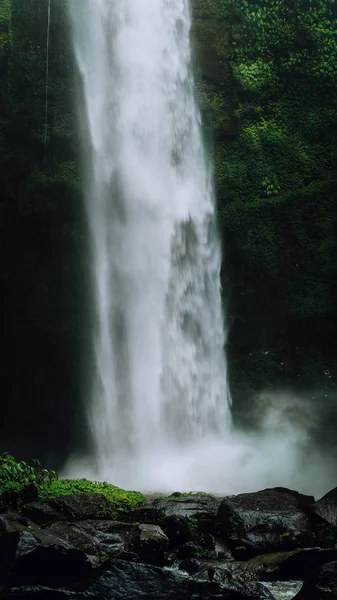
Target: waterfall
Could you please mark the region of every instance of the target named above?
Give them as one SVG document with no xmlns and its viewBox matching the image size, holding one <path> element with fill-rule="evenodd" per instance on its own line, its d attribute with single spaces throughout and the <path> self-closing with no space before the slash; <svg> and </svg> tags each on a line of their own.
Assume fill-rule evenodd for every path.
<svg viewBox="0 0 337 600">
<path fill-rule="evenodd" d="M 165 457 L 179 456 L 185 446 L 190 448 L 211 436 L 224 439 L 230 427 L 230 408 L 224 348 L 225 336 L 220 285 L 221 250 L 215 221 L 212 172 L 204 153 L 199 112 L 195 99 L 191 59 L 190 34 L 191 19 L 188 0 L 70 0 L 69 5 L 75 54 L 83 85 L 88 136 L 86 201 L 91 234 L 96 324 L 93 337 L 96 378 L 91 384 L 88 413 L 99 477 L 121 485 L 141 485 L 142 465 L 157 462 L 157 474 Z"/>
</svg>

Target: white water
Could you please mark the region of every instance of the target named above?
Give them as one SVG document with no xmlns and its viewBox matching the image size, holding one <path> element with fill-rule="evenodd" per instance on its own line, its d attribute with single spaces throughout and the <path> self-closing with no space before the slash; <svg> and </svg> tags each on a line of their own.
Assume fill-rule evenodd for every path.
<svg viewBox="0 0 337 600">
<path fill-rule="evenodd" d="M 214 222 L 214 204 L 211 172 L 205 159 L 200 131 L 200 116 L 194 99 L 189 38 L 190 20 L 187 0 L 70 0 L 68 4 L 72 23 L 75 53 L 83 84 L 85 102 L 80 121 L 87 122 L 86 146 L 87 208 L 92 240 L 92 264 L 96 326 L 93 336 L 97 377 L 88 388 L 88 417 L 93 439 L 92 457 L 72 458 L 63 475 L 107 480 L 124 487 L 164 492 L 202 490 L 221 494 L 236 493 L 281 485 L 320 496 L 333 485 L 335 474 L 335 457 L 316 451 L 312 436 L 319 422 L 319 405 L 287 393 L 263 394 L 254 399 L 259 429 L 250 435 L 231 431 L 230 406 L 223 346 L 225 341 L 219 284 L 220 247 Z"/>
<path fill-rule="evenodd" d="M 200 128 L 200 115 L 195 102 L 191 67 L 189 0 L 70 0 L 69 5 L 77 63 L 82 77 L 89 134 L 87 207 L 91 230 L 97 323 L 94 338 L 97 376 L 90 394 L 88 417 L 92 433 L 98 477 L 132 485 L 149 457 L 173 456 L 182 445 L 192 445 L 210 436 L 226 436 L 231 424 L 224 349 L 225 340 L 219 277 L 221 254 L 214 218 L 214 202 L 211 171 L 205 158 Z"/>
</svg>

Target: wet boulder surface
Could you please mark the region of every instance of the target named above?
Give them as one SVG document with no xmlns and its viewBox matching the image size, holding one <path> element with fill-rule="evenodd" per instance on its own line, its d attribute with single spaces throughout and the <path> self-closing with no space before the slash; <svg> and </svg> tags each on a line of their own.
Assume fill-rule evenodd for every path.
<svg viewBox="0 0 337 600">
<path fill-rule="evenodd" d="M 74 493 L 66 496 L 62 496 L 46 501 L 36 501 L 26 504 L 22 510 L 22 513 L 37 524 L 42 525 L 55 522 L 64 521 L 78 521 L 91 519 L 100 520 L 112 519 L 114 511 L 114 506 L 103 494 L 97 493 Z"/>
<path fill-rule="evenodd" d="M 297 595 L 298 600 L 337 598 L 337 548 L 333 515 L 334 494 L 317 502 L 312 498 L 284 488 L 274 488 L 252 493 L 225 497 L 216 497 L 203 494 L 177 494 L 164 498 L 149 498 L 136 507 L 118 513 L 120 521 L 114 520 L 111 504 L 99 494 L 74 494 L 51 501 L 39 501 L 28 497 L 28 502 L 18 510 L 9 505 L 0 513 L 0 600 L 23 599 L 62 600 L 66 598 L 114 600 L 240 600 L 272 600 L 274 588 L 268 589 L 267 582 L 303 581 L 303 587 Z"/>
<path fill-rule="evenodd" d="M 152 524 L 159 524 L 169 539 L 169 550 L 178 550 L 180 559 L 202 556 L 206 558 L 214 559 L 218 558 L 229 559 L 231 555 L 226 538 L 217 536 L 215 529 L 216 521 L 222 498 L 206 494 L 195 494 L 187 495 L 176 493 L 168 497 L 151 499 L 147 500 L 134 510 L 124 515 L 126 520 Z"/>
<path fill-rule="evenodd" d="M 297 595 L 296 594 L 295 600 L 337 600 L 337 560 L 326 564 L 322 564 L 319 568 L 308 574 L 304 581 L 303 587 Z"/>
<path fill-rule="evenodd" d="M 247 559 L 253 556 L 272 552 L 287 551 L 302 547 L 309 547 L 313 545 L 314 537 L 314 529 L 307 512 L 314 500 L 312 496 L 306 496 L 284 488 L 274 488 L 252 493 L 247 493 L 223 499 L 219 507 L 216 525 L 216 531 L 220 538 L 226 537 L 233 556 L 237 559 Z"/>
</svg>

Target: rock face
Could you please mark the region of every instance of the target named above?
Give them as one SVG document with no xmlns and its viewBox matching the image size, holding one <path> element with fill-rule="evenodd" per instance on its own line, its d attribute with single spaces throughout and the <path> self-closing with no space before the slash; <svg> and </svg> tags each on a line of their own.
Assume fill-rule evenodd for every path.
<svg viewBox="0 0 337 600">
<path fill-rule="evenodd" d="M 219 558 L 231 558 L 231 553 L 225 540 L 218 537 L 215 531 L 215 524 L 220 504 L 222 499 L 214 496 L 204 494 L 187 496 L 182 494 L 174 494 L 166 498 L 160 498 L 148 500 L 125 516 L 128 520 L 151 524 L 159 524 L 169 539 L 169 550 L 180 548 L 180 559 L 201 555 L 210 559 Z"/>
<path fill-rule="evenodd" d="M 231 551 L 236 559 L 246 559 L 258 554 L 262 554 L 270 552 L 286 551 L 298 548 L 312 546 L 314 537 L 314 531 L 306 511 L 315 498 L 309 496 L 305 496 L 283 488 L 273 488 L 254 493 L 248 493 L 223 499 L 219 507 L 216 529 L 220 537 L 227 538 Z"/>
<path fill-rule="evenodd" d="M 238 595 L 243 594 L 248 598 L 272 599 L 273 597 L 269 590 L 260 583 L 255 573 L 250 570 L 248 566 L 237 563 L 206 562 L 194 575 L 195 577 L 220 583 L 225 586 L 227 591 L 232 593 L 235 598 Z"/>
<path fill-rule="evenodd" d="M 73 584 L 89 579 L 95 569 L 99 567 L 99 562 L 78 548 L 48 531 L 39 528 L 31 522 L 17 515 L 8 514 L 0 516 L 0 584 L 7 586 L 26 584 L 34 584 L 58 586 Z"/>
<path fill-rule="evenodd" d="M 328 494 L 323 503 L 314 503 L 313 498 L 282 488 L 273 488 L 254 493 L 222 498 L 200 495 L 176 495 L 146 501 L 133 510 L 121 513 L 122 521 L 113 521 L 111 503 L 103 501 L 100 494 L 78 494 L 48 502 L 29 502 L 18 514 L 9 504 L 0 515 L 0 600 L 20 599 L 63 600 L 67 598 L 92 600 L 273 600 L 273 594 L 262 582 L 298 580 L 305 581 L 297 600 L 316 600 L 337 599 L 337 551 L 332 542 L 335 530 L 331 522 L 333 494 Z M 317 539 L 328 540 L 326 547 L 317 547 Z"/>
<path fill-rule="evenodd" d="M 337 559 L 337 549 L 307 548 L 305 549 L 298 549 L 291 552 L 283 552 L 266 554 L 257 556 L 247 562 L 247 566 L 258 576 L 259 580 L 266 581 L 271 581 L 294 580 L 298 579 L 303 580 L 309 572 L 323 564 Z"/>
<path fill-rule="evenodd" d="M 84 599 L 92 600 L 96 599 L 105 600 L 207 600 L 272 600 L 273 596 L 263 586 L 257 587 L 252 591 L 247 584 L 243 590 L 238 584 L 236 591 L 232 591 L 232 586 L 220 581 L 211 581 L 207 579 L 193 579 L 178 572 L 174 572 L 143 564 L 136 564 L 124 561 L 114 561 L 109 564 L 104 573 L 85 590 L 74 593 L 64 590 L 54 590 L 40 586 L 15 588 L 7 591 L 0 597 L 3 600 L 18 598 L 22 600 L 39 598 L 49 600 L 61 600 L 65 598 Z"/>
<path fill-rule="evenodd" d="M 313 512 L 335 527 L 337 527 L 337 487 L 336 487 L 325 495 L 313 505 Z"/>
<path fill-rule="evenodd" d="M 301 590 L 296 596 L 294 600 L 337 600 L 337 561 L 335 561 L 330 563 L 324 564 L 311 574 L 308 575 Z"/>
</svg>

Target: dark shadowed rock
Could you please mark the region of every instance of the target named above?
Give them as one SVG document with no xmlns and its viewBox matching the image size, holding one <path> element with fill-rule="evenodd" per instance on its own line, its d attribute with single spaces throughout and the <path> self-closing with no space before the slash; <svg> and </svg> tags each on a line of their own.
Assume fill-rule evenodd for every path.
<svg viewBox="0 0 337 600">
<path fill-rule="evenodd" d="M 248 493 L 223 499 L 219 508 L 217 520 L 217 532 L 223 539 L 227 539 L 231 550 L 235 558 L 241 560 L 260 554 L 272 552 L 292 550 L 301 547 L 312 546 L 314 537 L 313 528 L 305 511 L 312 501 L 312 497 L 302 495 L 284 488 L 273 488 L 254 493 Z"/>
<path fill-rule="evenodd" d="M 20 501 L 20 503 L 24 503 L 31 502 L 37 500 L 38 496 L 38 487 L 32 483 L 28 485 L 24 485 L 20 490 L 4 491 L 0 492 L 0 513 L 4 513 L 7 512 L 9 507 L 16 507 Z"/>
<path fill-rule="evenodd" d="M 100 520 L 112 519 L 114 512 L 114 506 L 103 494 L 97 493 L 77 493 L 41 502 L 35 502 L 25 505 L 22 510 L 22 514 L 26 516 L 37 524 L 46 524 L 63 520 L 70 521 L 78 521 L 91 519 Z"/>
<path fill-rule="evenodd" d="M 337 543 L 337 487 L 328 493 L 310 507 L 309 514 L 315 530 L 315 545 L 318 546 L 328 548 L 333 548 Z"/>
<path fill-rule="evenodd" d="M 211 581 L 207 578 L 198 580 L 176 571 L 167 570 L 141 564 L 134 564 L 121 561 L 114 561 L 106 572 L 102 574 L 98 580 L 89 587 L 85 593 L 85 598 L 91 599 L 100 598 L 107 600 L 198 600 L 246 600 L 251 599 L 258 600 L 274 598 L 271 594 L 265 595 L 265 588 L 259 584 L 260 592 L 254 595 L 247 593 L 247 586 L 240 588 L 239 584 L 235 593 L 225 581 Z"/>
<path fill-rule="evenodd" d="M 191 495 L 187 496 L 175 494 L 166 498 L 149 499 L 122 517 L 129 521 L 161 525 L 160 526 L 169 539 L 169 548 L 177 550 L 182 546 L 192 543 L 198 548 L 202 548 L 207 552 L 209 558 L 230 558 L 231 554 L 224 541 L 215 537 L 215 521 L 221 499 L 212 496 L 202 495 Z"/>
<path fill-rule="evenodd" d="M 299 593 L 295 596 L 294 600 L 337 600 L 337 561 L 336 561 L 323 565 L 313 572 L 307 571 L 307 575 L 304 580 L 303 586 Z"/>
<path fill-rule="evenodd" d="M 139 563 L 137 564 L 117 560 L 111 562 L 107 569 L 92 583 L 84 590 L 74 592 L 62 589 L 56 590 L 49 587 L 35 586 L 25 586 L 8 590 L 0 594 L 0 600 L 33 600 L 37 599 L 46 600 L 63 600 L 70 598 L 88 600 L 272 600 L 273 596 L 260 583 L 242 583 L 230 581 L 224 577 L 215 575 L 213 582 L 207 577 L 198 580 L 178 572 Z"/>
<path fill-rule="evenodd" d="M 55 586 L 61 586 L 71 583 L 87 581 L 100 565 L 99 561 L 62 539 L 45 530 L 39 529 L 34 523 L 30 522 L 19 516 L 12 514 L 0 516 L 0 580 L 5 586 L 16 585 L 32 584 Z"/>
<path fill-rule="evenodd" d="M 90 520 L 88 521 L 55 523 L 49 527 L 48 531 L 86 552 L 93 555 L 130 560 L 139 560 L 160 566 L 166 565 L 165 553 L 168 547 L 168 539 L 159 526 L 146 524 L 135 525 L 128 523 L 113 521 L 98 521 Z"/>
<path fill-rule="evenodd" d="M 194 495 L 182 496 L 173 495 L 165 498 L 158 498 L 146 501 L 140 505 L 134 510 L 128 513 L 128 518 L 133 521 L 157 524 L 165 518 L 183 518 L 198 526 L 199 530 L 205 533 L 212 533 L 214 530 L 214 524 L 218 509 L 222 499 L 221 498 L 205 495 Z"/>
<path fill-rule="evenodd" d="M 89 521 L 69 522 L 62 522 L 51 525 L 48 529 L 48 531 L 58 536 L 66 541 L 88 553 L 95 555 L 105 555 L 110 558 L 119 557 L 125 553 L 135 553 L 138 555 L 140 548 L 140 531 L 138 526 L 126 523 L 122 523 L 114 521 L 101 521 L 87 520 Z"/>
<path fill-rule="evenodd" d="M 82 593 L 65 590 L 58 590 L 42 586 L 25 586 L 23 587 L 16 587 L 0 592 L 0 600 L 66 600 L 69 598 L 75 600 L 79 600 L 84 597 Z"/>
<path fill-rule="evenodd" d="M 181 561 L 179 565 L 179 570 L 184 571 L 186 571 L 189 575 L 193 575 L 199 571 L 202 567 L 204 561 L 201 561 L 203 560 L 192 557 L 191 558 L 187 558 Z"/>
<path fill-rule="evenodd" d="M 282 552 L 256 556 L 248 561 L 247 565 L 257 576 L 262 581 L 299 580 L 303 580 L 307 574 L 321 565 L 337 559 L 337 550 L 332 549 L 310 548 L 305 549 L 300 549 L 289 552 Z"/>
<path fill-rule="evenodd" d="M 226 591 L 231 592 L 236 598 L 235 594 L 244 594 L 244 597 L 255 599 L 272 599 L 273 596 L 269 590 L 260 583 L 255 573 L 250 570 L 246 564 L 233 562 L 223 563 L 214 561 L 210 562 L 206 561 L 201 568 L 193 576 L 198 579 L 207 579 L 222 584 L 226 589 Z"/>
<path fill-rule="evenodd" d="M 312 506 L 313 512 L 335 527 L 337 526 L 337 486 L 325 495 Z"/>
<path fill-rule="evenodd" d="M 169 540 L 162 530 L 159 525 L 145 524 L 139 525 L 140 533 L 140 553 L 141 559 L 145 562 L 160 566 L 165 563 L 165 553 L 168 548 Z"/>
</svg>

